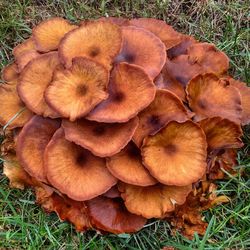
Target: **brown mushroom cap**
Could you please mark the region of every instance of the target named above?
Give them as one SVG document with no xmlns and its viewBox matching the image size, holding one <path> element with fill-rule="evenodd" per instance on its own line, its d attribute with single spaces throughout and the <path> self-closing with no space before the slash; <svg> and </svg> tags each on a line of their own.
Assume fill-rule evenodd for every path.
<svg viewBox="0 0 250 250">
<path fill-rule="evenodd" d="M 141 149 L 142 151 L 143 163 L 153 176 L 160 182 L 167 185 L 185 186 L 199 180 L 204 175 L 206 168 L 207 145 L 205 135 L 201 128 L 196 124 L 191 121 L 187 121 L 183 123 L 172 121 L 164 128 L 154 136 L 149 136 L 145 138 Z"/>
<path fill-rule="evenodd" d="M 18 72 L 20 73 L 24 68 L 32 59 L 36 58 L 41 55 L 41 54 L 34 50 L 30 50 L 32 51 L 27 51 L 22 53 L 16 60 L 18 67 Z"/>
<path fill-rule="evenodd" d="M 134 64 L 142 67 L 149 76 L 153 79 L 159 74 L 165 63 L 166 59 L 166 52 L 165 47 L 161 40 L 152 33 L 144 29 L 133 26 L 123 26 L 122 29 L 123 41 L 123 45 L 122 49 L 120 53 L 116 58 L 116 62 L 126 62 L 130 64 Z"/>
<path fill-rule="evenodd" d="M 239 91 L 235 87 L 231 86 L 227 80 L 223 79 L 219 79 L 216 75 L 212 74 L 207 74 L 203 75 L 199 75 L 190 81 L 187 87 L 187 97 L 190 107 L 196 114 L 194 118 L 197 122 L 205 118 L 213 117 L 218 116 L 224 118 L 226 118 L 239 124 L 241 120 L 242 113 L 241 98 Z"/>
<path fill-rule="evenodd" d="M 155 87 L 152 81 L 146 73 L 139 67 L 135 65 L 131 65 L 126 63 L 120 63 L 113 70 L 111 75 L 111 79 L 108 87 L 109 97 L 88 114 L 87 119 L 102 122 L 112 123 L 113 122 L 126 122 L 135 116 L 139 112 L 145 108 L 153 101 L 155 94 Z"/>
<path fill-rule="evenodd" d="M 38 57 L 29 62 L 21 73 L 19 82 L 17 86 L 18 93 L 20 97 L 30 110 L 39 115 L 44 115 L 42 116 L 48 117 L 55 118 L 60 116 L 46 104 L 44 97 L 44 93 L 46 89 L 52 80 L 54 70 L 60 63 L 57 52 L 51 52 Z"/>
<path fill-rule="evenodd" d="M 112 199 L 105 197 L 101 197 L 101 196 L 86 202 L 91 220 L 91 223 L 99 229 L 110 232 L 115 234 L 126 233 L 130 233 L 138 231 L 143 227 L 146 222 L 146 219 L 140 216 L 128 212 L 124 205 L 122 201 L 118 199 Z"/>
<path fill-rule="evenodd" d="M 33 37 L 30 37 L 30 38 L 26 40 L 20 44 L 16 46 L 13 50 L 13 54 L 16 60 L 25 52 L 32 51 L 36 51 L 35 43 L 34 42 Z"/>
<path fill-rule="evenodd" d="M 128 22 L 132 25 L 148 30 L 160 38 L 160 39 L 165 45 L 166 49 L 168 49 L 180 43 L 182 40 L 184 36 L 180 33 L 174 30 L 171 26 L 166 24 L 164 21 L 152 18 L 139 18 L 137 19 L 133 19 Z"/>
<path fill-rule="evenodd" d="M 135 142 L 137 146 L 141 146 L 143 140 L 146 136 L 155 134 L 169 122 L 174 121 L 183 122 L 189 119 L 188 113 L 186 109 L 182 103 L 180 99 L 170 92 L 166 90 L 157 90 L 155 98 L 153 102 L 145 109 L 138 115 L 139 119 L 139 125 L 137 128 L 133 137 L 133 141 Z"/>
<path fill-rule="evenodd" d="M 62 125 L 64 129 L 66 139 L 75 143 L 91 151 L 95 155 L 100 157 L 104 157 L 111 156 L 121 151 L 121 149 L 125 147 L 132 138 L 135 130 L 138 125 L 138 118 L 136 117 L 125 123 L 114 123 L 110 124 L 104 123 L 98 123 L 93 121 L 89 121 L 84 119 L 78 120 L 76 122 L 72 123 L 66 120 L 63 121 Z"/>
<path fill-rule="evenodd" d="M 14 85 L 1 84 L 0 87 L 0 100 L 1 106 L 0 121 L 0 125 L 4 126 L 8 123 L 9 123 L 8 128 L 12 129 L 15 128 L 19 127 L 23 127 L 24 125 L 32 116 L 33 115 L 31 111 L 27 109 L 19 97 L 16 90 L 16 86 Z"/>
<path fill-rule="evenodd" d="M 45 98 L 48 104 L 63 117 L 68 118 L 72 121 L 84 116 L 90 112 L 97 104 L 108 97 L 108 93 L 106 91 L 109 79 L 109 74 L 107 70 L 100 64 L 92 60 L 85 58 L 79 57 L 74 59 L 71 68 L 67 69 L 61 68 L 55 71 L 54 75 L 53 80 L 47 89 L 45 93 Z"/>
<path fill-rule="evenodd" d="M 166 186 L 161 184 L 157 184 L 153 186 L 145 187 L 134 186 L 129 184 L 121 183 L 119 185 L 119 190 L 122 192 L 121 195 L 124 200 L 126 208 L 132 213 L 143 216 L 148 219 L 151 218 L 159 218 L 163 217 L 166 212 L 174 211 L 176 205 L 174 204 L 181 205 L 185 202 L 187 195 L 192 191 L 192 185 L 177 187 L 179 186 Z"/>
<path fill-rule="evenodd" d="M 242 140 L 239 138 L 244 135 L 243 134 L 240 125 L 237 124 L 227 119 L 224 119 L 220 117 L 212 117 L 214 118 L 209 118 L 205 119 L 200 122 L 200 125 L 204 132 L 205 132 L 209 150 L 221 149 L 230 148 L 239 148 L 243 146 Z"/>
<path fill-rule="evenodd" d="M 130 142 L 122 151 L 115 155 L 114 155 L 106 160 L 107 162 L 107 166 L 109 170 L 115 177 L 124 182 L 127 183 L 140 186 L 145 186 L 154 185 L 157 181 L 149 174 L 148 170 L 144 167 L 142 163 L 141 152 L 139 148 L 132 142 Z"/>
<path fill-rule="evenodd" d="M 46 172 L 45 174 L 43 156 L 46 147 L 56 130 L 59 128 L 60 124 L 59 120 L 53 120 L 48 118 L 44 118 L 39 116 L 34 116 L 29 122 L 25 124 L 24 128 L 23 128 L 18 137 L 17 144 L 17 155 L 20 162 L 23 167 L 30 175 L 34 177 L 38 180 L 47 183 Z"/>
<path fill-rule="evenodd" d="M 65 36 L 60 44 L 59 49 L 59 54 L 61 58 L 65 64 L 67 68 L 71 66 L 73 58 L 83 56 L 94 60 L 100 63 L 109 68 L 114 58 L 119 52 L 121 47 L 122 41 L 122 37 L 120 27 L 110 22 L 100 21 L 96 21 L 94 22 L 89 22 L 70 32 Z"/>
<path fill-rule="evenodd" d="M 94 156 L 87 150 L 71 142 L 67 141 L 64 137 L 64 132 L 61 127 L 53 136 L 45 151 L 45 158 L 44 162 L 48 180 L 56 188 L 63 193 L 64 193 L 69 197 L 75 200 L 80 201 L 91 199 L 105 192 L 117 183 L 117 179 L 112 176 L 106 168 L 105 159 Z"/>
<path fill-rule="evenodd" d="M 37 50 L 41 52 L 46 52 L 58 49 L 59 44 L 64 35 L 70 31 L 79 27 L 75 25 L 71 25 L 68 21 L 64 19 L 59 17 L 55 17 L 44 21 L 40 23 L 35 27 L 34 27 L 32 31 L 33 37 Z"/>
<path fill-rule="evenodd" d="M 8 65 L 3 68 L 1 75 L 2 80 L 6 82 L 11 82 L 17 80 L 19 75 L 18 72 L 18 67 L 16 63 L 12 63 Z"/>
</svg>

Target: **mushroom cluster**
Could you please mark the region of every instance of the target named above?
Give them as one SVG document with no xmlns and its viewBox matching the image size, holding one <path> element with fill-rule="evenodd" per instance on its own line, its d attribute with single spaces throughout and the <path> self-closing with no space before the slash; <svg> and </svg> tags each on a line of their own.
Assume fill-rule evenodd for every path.
<svg viewBox="0 0 250 250">
<path fill-rule="evenodd" d="M 53 18 L 42 22 L 33 28 L 31 37 L 15 47 L 13 51 L 15 61 L 4 68 L 2 74 L 3 83 L 0 87 L 0 123 L 6 136 L 1 147 L 1 153 L 4 158 L 4 173 L 9 177 L 11 186 L 21 188 L 26 186 L 34 188 L 37 203 L 49 212 L 55 211 L 61 219 L 73 223 L 78 231 L 93 229 L 117 234 L 134 232 L 142 229 L 148 219 L 155 218 L 169 221 L 175 228 L 188 237 L 192 237 L 194 231 L 204 235 L 207 223 L 202 220 L 201 211 L 222 202 L 228 202 L 227 196 L 216 196 L 216 186 L 214 180 L 225 178 L 225 172 L 235 173 L 233 167 L 237 164 L 236 149 L 242 147 L 242 126 L 250 123 L 250 90 L 245 83 L 235 80 L 227 74 L 229 66 L 229 58 L 212 44 L 199 42 L 192 37 L 179 33 L 163 21 L 149 18 L 132 19 L 110 18 L 83 21 L 78 25 L 74 25 L 62 18 Z"/>
</svg>

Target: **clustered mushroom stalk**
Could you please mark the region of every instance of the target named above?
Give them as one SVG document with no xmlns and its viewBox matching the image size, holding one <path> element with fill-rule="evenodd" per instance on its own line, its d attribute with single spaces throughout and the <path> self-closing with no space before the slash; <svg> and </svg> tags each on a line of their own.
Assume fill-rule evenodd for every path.
<svg viewBox="0 0 250 250">
<path fill-rule="evenodd" d="M 73 25 L 63 18 L 53 18 L 44 21 L 33 28 L 31 37 L 15 47 L 13 51 L 15 61 L 4 68 L 2 72 L 3 83 L 0 87 L 0 122 L 5 138 L 1 146 L 1 153 L 4 160 L 4 173 L 9 178 L 11 186 L 15 188 L 31 187 L 35 192 L 37 202 L 48 212 L 56 212 L 60 219 L 73 223 L 78 231 L 84 231 L 92 229 L 118 234 L 135 232 L 143 228 L 149 218 L 158 218 L 169 223 L 187 237 L 193 237 L 194 232 L 203 235 L 208 224 L 202 219 L 201 212 L 219 203 L 228 201 L 229 197 L 216 195 L 215 180 L 226 178 L 225 170 L 233 176 L 236 171 L 233 167 L 237 165 L 237 149 L 243 146 L 241 127 L 250 123 L 250 90 L 245 83 L 236 80 L 228 75 L 229 58 L 212 44 L 199 42 L 192 37 L 179 33 L 161 20 L 146 18 L 133 19 L 113 18 L 101 18 L 97 20 L 86 20 L 77 25 Z"/>
</svg>

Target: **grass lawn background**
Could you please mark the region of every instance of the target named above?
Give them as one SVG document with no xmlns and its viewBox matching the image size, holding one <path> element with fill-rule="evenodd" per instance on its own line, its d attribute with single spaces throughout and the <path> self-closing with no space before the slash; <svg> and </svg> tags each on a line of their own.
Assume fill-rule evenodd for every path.
<svg viewBox="0 0 250 250">
<path fill-rule="evenodd" d="M 143 230 L 135 234 L 109 235 L 101 235 L 93 231 L 84 234 L 76 233 L 73 227 L 67 223 L 61 223 L 55 214 L 47 215 L 35 204 L 31 190 L 21 191 L 9 188 L 7 179 L 1 174 L 0 179 L 0 250 L 7 249 L 117 249 L 160 249 L 166 246 L 173 246 L 180 249 L 250 249 L 250 127 L 245 129 L 245 146 L 238 154 L 239 169 L 244 169 L 244 175 L 239 175 L 228 180 L 218 182 L 219 188 L 218 193 L 227 195 L 231 197 L 231 202 L 214 208 L 204 213 L 204 217 L 210 224 L 204 237 L 195 236 L 193 240 L 189 240 L 179 235 L 171 236 L 171 228 L 167 223 L 156 221 L 149 221 Z M 230 73 L 236 78 L 249 83 L 250 79 L 250 54 L 249 50 L 250 38 L 249 19 L 250 1 L 231 0 L 198 0 L 150 1 L 136 0 L 132 1 L 118 0 L 113 1 L 53 0 L 0 0 L 0 68 L 13 59 L 11 52 L 12 48 L 30 35 L 32 27 L 42 20 L 52 16 L 62 16 L 74 22 L 87 18 L 95 18 L 103 16 L 142 17 L 151 17 L 163 19 L 179 31 L 192 35 L 201 41 L 213 43 L 230 57 L 231 69 Z"/>
</svg>

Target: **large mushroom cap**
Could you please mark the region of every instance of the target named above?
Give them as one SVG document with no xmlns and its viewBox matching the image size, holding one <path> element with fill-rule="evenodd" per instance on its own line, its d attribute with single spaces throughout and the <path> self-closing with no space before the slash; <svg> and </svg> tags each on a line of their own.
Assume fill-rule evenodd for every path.
<svg viewBox="0 0 250 250">
<path fill-rule="evenodd" d="M 138 115 L 139 119 L 139 125 L 137 128 L 133 137 L 133 141 L 140 147 L 144 138 L 149 135 L 155 134 L 170 121 L 174 121 L 183 122 L 189 119 L 188 113 L 181 101 L 175 95 L 170 92 L 166 90 L 157 90 L 155 98 L 153 102 L 145 109 Z"/>
<path fill-rule="evenodd" d="M 142 110 L 146 107 L 153 101 L 155 94 L 155 87 L 152 81 L 144 71 L 139 67 L 135 65 L 131 65 L 126 63 L 119 63 L 114 69 L 111 75 L 111 79 L 108 88 L 109 93 L 109 97 L 88 114 L 87 119 L 102 122 L 112 123 L 113 122 L 126 122 L 135 116 Z"/>
<path fill-rule="evenodd" d="M 63 121 L 63 127 L 65 132 L 65 136 L 67 140 L 72 141 L 81 146 L 91 151 L 95 155 L 102 157 L 112 156 L 117 153 L 128 144 L 131 139 L 138 124 L 138 118 L 136 117 L 125 123 L 113 123 L 109 124 L 105 123 L 98 123 L 93 121 L 89 121 L 84 119 L 78 120 L 76 122 L 72 123 L 66 120 Z"/>
<path fill-rule="evenodd" d="M 154 177 L 160 182 L 167 185 L 185 186 L 199 180 L 205 172 L 206 168 L 206 158 L 207 154 L 206 151 L 207 147 L 206 140 L 204 133 L 199 126 L 191 121 L 187 121 L 183 123 L 174 122 L 171 122 L 164 128 L 154 136 L 149 136 L 144 139 L 142 150 L 143 163 Z"/>
<path fill-rule="evenodd" d="M 105 197 L 98 197 L 86 202 L 91 220 L 91 223 L 99 229 L 113 233 L 117 234 L 124 233 L 130 233 L 135 232 L 139 230 L 143 227 L 146 222 L 146 219 L 140 216 L 131 213 L 127 211 L 122 201 L 118 199 L 112 199 Z"/>
<path fill-rule="evenodd" d="M 52 18 L 42 22 L 34 28 L 33 28 L 32 32 L 36 47 L 38 51 L 45 52 L 51 51 L 57 49 L 61 40 L 65 34 L 72 30 L 77 28 L 77 26 L 76 25 L 72 25 L 66 20 L 62 18 L 58 17 L 54 18 Z"/>
<path fill-rule="evenodd" d="M 241 97 L 239 91 L 235 87 L 231 86 L 227 80 L 223 79 L 219 79 L 216 75 L 212 74 L 207 74 L 203 75 L 199 75 L 190 81 L 187 87 L 187 91 L 189 104 L 191 108 L 195 113 L 195 120 L 199 121 L 205 118 L 213 117 L 218 116 L 231 120 L 237 123 L 240 123 L 242 114 Z"/>
<path fill-rule="evenodd" d="M 120 27 L 110 22 L 100 21 L 94 22 L 89 22 L 85 25 L 83 25 L 76 29 L 68 33 L 64 38 L 60 44 L 59 49 L 59 54 L 62 59 L 67 67 L 70 67 L 72 63 L 72 59 L 75 57 L 83 56 L 94 60 L 102 64 L 108 68 L 113 61 L 114 57 L 119 53 L 121 47 L 122 41 L 122 37 Z"/>
<path fill-rule="evenodd" d="M 22 72 L 20 76 L 20 80 L 17 86 L 18 93 L 20 97 L 24 102 L 30 110 L 39 115 L 42 115 L 46 117 L 50 117 L 54 118 L 60 116 L 56 112 L 49 107 L 45 101 L 44 96 L 44 92 L 52 80 L 54 70 L 60 63 L 57 52 L 51 52 L 38 57 L 29 62 L 28 64 Z"/>
<path fill-rule="evenodd" d="M 243 134 L 240 125 L 237 124 L 227 119 L 224 119 L 220 117 L 212 117 L 214 118 L 209 118 L 205 119 L 200 122 L 200 125 L 204 132 L 205 132 L 209 150 L 221 149 L 230 148 L 239 148 L 243 146 L 242 140 L 239 138 L 244 135 Z"/>
<path fill-rule="evenodd" d="M 33 116 L 32 112 L 26 108 L 24 104 L 20 99 L 16 91 L 16 87 L 12 85 L 2 84 L 1 83 L 0 90 L 0 100 L 1 106 L 0 121 L 0 125 L 4 126 L 8 123 L 9 123 L 8 128 L 12 129 L 15 128 L 19 127 L 23 127 L 26 122 Z"/>
<path fill-rule="evenodd" d="M 148 170 L 144 167 L 142 163 L 141 152 L 139 148 L 132 142 L 130 142 L 122 151 L 115 155 L 109 158 L 107 158 L 107 166 L 109 170 L 115 177 L 124 182 L 127 183 L 140 186 L 147 186 L 155 184 L 157 181 L 149 174 Z"/>
<path fill-rule="evenodd" d="M 74 59 L 71 68 L 67 69 L 61 68 L 55 71 L 54 75 L 53 80 L 48 88 L 45 93 L 45 98 L 48 104 L 62 116 L 68 118 L 72 121 L 78 118 L 82 117 L 88 113 L 100 102 L 108 97 L 108 93 L 106 92 L 107 84 L 108 86 L 109 75 L 108 71 L 100 64 L 86 58 L 79 57 Z"/>
<path fill-rule="evenodd" d="M 167 50 L 181 42 L 184 36 L 176 31 L 170 26 L 165 23 L 164 21 L 152 18 L 139 18 L 137 19 L 133 19 L 129 21 L 130 24 L 136 26 L 140 27 L 144 29 L 148 30 L 160 38 L 160 40 L 164 43 Z"/>
<path fill-rule="evenodd" d="M 17 80 L 19 75 L 18 74 L 18 67 L 16 63 L 12 63 L 8 65 L 3 68 L 1 75 L 2 80 L 6 82 L 11 82 Z"/>
<path fill-rule="evenodd" d="M 71 142 L 67 141 L 64 137 L 64 132 L 61 127 L 54 135 L 46 148 L 45 155 L 45 168 L 49 182 L 56 188 L 69 197 L 75 200 L 82 201 L 90 199 L 104 193 L 114 185 L 117 183 L 117 179 L 112 176 L 106 168 L 105 159 L 99 158 L 93 155 L 87 150 Z"/>
<path fill-rule="evenodd" d="M 125 62 L 141 66 L 149 76 L 153 79 L 159 74 L 165 63 L 166 59 L 166 54 L 165 47 L 161 40 L 152 33 L 144 29 L 133 26 L 122 26 L 123 41 L 123 45 L 121 53 L 116 57 L 116 62 Z"/>
<path fill-rule="evenodd" d="M 20 133 L 18 137 L 17 144 L 17 155 L 20 162 L 23 167 L 30 175 L 34 177 L 38 180 L 47 183 L 46 172 L 45 174 L 43 157 L 45 148 L 49 142 L 55 132 L 60 126 L 60 122 L 57 120 L 53 120 L 48 118 L 44 118 L 39 116 L 35 116 L 27 123 L 26 123 L 24 127 Z"/>
<path fill-rule="evenodd" d="M 191 192 L 192 188 L 191 185 L 179 187 L 177 186 L 166 186 L 161 184 L 157 184 L 153 186 L 145 187 L 134 186 L 129 184 L 122 183 L 118 185 L 121 192 L 121 195 L 124 200 L 126 208 L 132 213 L 142 216 L 146 218 L 159 218 L 163 217 L 166 212 L 174 211 L 176 204 L 181 205 L 185 202 L 187 195 Z"/>
</svg>

